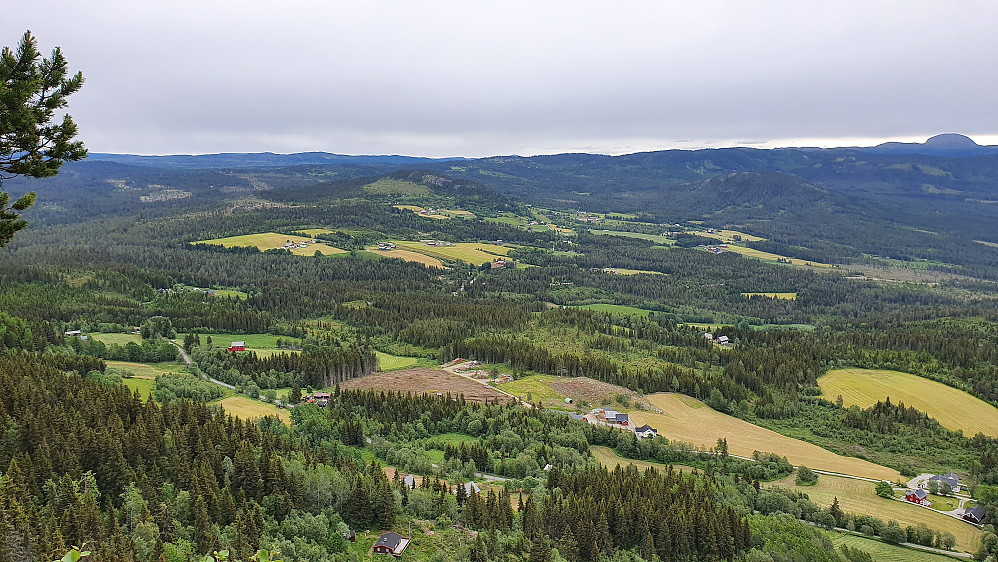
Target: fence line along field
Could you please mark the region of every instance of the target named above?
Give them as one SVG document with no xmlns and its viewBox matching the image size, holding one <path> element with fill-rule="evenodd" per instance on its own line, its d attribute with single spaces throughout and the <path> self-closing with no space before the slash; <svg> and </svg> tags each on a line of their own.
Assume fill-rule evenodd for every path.
<svg viewBox="0 0 998 562">
<path fill-rule="evenodd" d="M 754 451 L 779 453 L 795 465 L 803 465 L 812 468 L 856 476 L 895 481 L 900 475 L 896 470 L 856 458 L 841 456 L 812 444 L 788 437 L 714 410 L 694 398 L 685 395 L 672 393 L 657 393 L 647 397 L 649 402 L 664 413 L 660 414 L 633 410 L 629 415 L 636 425 L 648 424 L 657 429 L 660 435 L 672 440 L 713 448 L 719 438 L 727 439 L 729 453 L 750 458 Z"/>
<path fill-rule="evenodd" d="M 346 254 L 348 251 L 321 243 L 312 243 L 310 238 L 295 235 L 283 234 L 272 232 L 261 233 L 190 242 L 194 244 L 221 245 L 228 248 L 239 247 L 255 247 L 261 251 L 282 248 L 288 241 L 296 245 L 289 250 L 294 254 L 311 256 L 317 251 L 324 255 Z M 303 242 L 306 247 L 300 247 Z"/>
<path fill-rule="evenodd" d="M 864 409 L 889 397 L 894 404 L 902 402 L 907 406 L 916 408 L 934 418 L 943 426 L 952 430 L 962 430 L 967 437 L 973 436 L 980 432 L 993 437 L 998 437 L 998 409 L 984 401 L 964 391 L 918 376 L 897 371 L 858 369 L 841 369 L 831 371 L 817 380 L 824 398 L 834 402 L 840 394 L 845 406 L 856 405 Z"/>
<path fill-rule="evenodd" d="M 924 523 L 931 529 L 951 533 L 957 538 L 957 548 L 966 551 L 976 551 L 980 544 L 981 530 L 963 521 L 926 508 L 909 503 L 880 497 L 874 491 L 874 483 L 860 480 L 823 475 L 819 475 L 818 483 L 813 486 L 795 486 L 795 473 L 784 479 L 767 484 L 766 487 L 778 487 L 796 490 L 807 494 L 812 502 L 823 508 L 828 508 L 837 497 L 843 512 L 870 515 L 882 519 L 885 523 L 892 519 L 898 522 L 903 528 L 909 525 L 916 526 L 920 523 Z"/>
<path fill-rule="evenodd" d="M 372 389 L 419 394 L 424 393 L 445 395 L 449 393 L 453 398 L 463 394 L 467 401 L 476 402 L 512 401 L 510 397 L 486 385 L 461 376 L 437 369 L 423 368 L 416 368 L 389 372 L 380 372 L 350 380 L 340 385 L 344 389 Z"/>
</svg>

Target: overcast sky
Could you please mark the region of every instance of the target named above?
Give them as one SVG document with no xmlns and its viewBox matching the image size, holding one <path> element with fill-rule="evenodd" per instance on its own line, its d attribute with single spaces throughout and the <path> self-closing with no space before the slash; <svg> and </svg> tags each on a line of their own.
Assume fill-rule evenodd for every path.
<svg viewBox="0 0 998 562">
<path fill-rule="evenodd" d="M 30 28 L 46 53 L 59 44 L 74 70 L 82 70 L 87 80 L 82 91 L 70 98 L 70 110 L 90 151 L 144 154 L 323 151 L 350 154 L 399 154 L 429 156 L 475 156 L 586 151 L 615 154 L 645 150 L 726 146 L 866 146 L 887 140 L 920 141 L 939 132 L 963 132 L 983 144 L 998 144 L 998 1 L 691 2 L 417 1 L 147 1 L 143 0 L 74 2 L 35 0 L 10 3 L 0 19 L 0 44 L 12 45 Z"/>
</svg>

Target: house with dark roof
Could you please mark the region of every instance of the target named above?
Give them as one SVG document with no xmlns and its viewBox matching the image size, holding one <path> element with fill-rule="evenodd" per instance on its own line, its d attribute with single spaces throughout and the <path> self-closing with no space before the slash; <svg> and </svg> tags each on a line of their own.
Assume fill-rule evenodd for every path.
<svg viewBox="0 0 998 562">
<path fill-rule="evenodd" d="M 373 553 L 391 555 L 397 557 L 401 556 L 405 549 L 410 544 L 411 538 L 401 536 L 400 534 L 392 532 L 384 532 L 379 538 L 372 548 Z"/>
<path fill-rule="evenodd" d="M 980 506 L 976 506 L 965 511 L 962 517 L 965 520 L 974 524 L 982 524 L 985 517 L 985 510 Z"/>
<path fill-rule="evenodd" d="M 927 499 L 927 492 L 923 489 L 920 488 L 912 490 L 908 490 L 905 495 L 905 500 L 909 502 L 921 505 L 930 505 Z"/>
<path fill-rule="evenodd" d="M 959 480 L 957 474 L 950 472 L 943 475 L 937 475 L 930 477 L 926 482 L 926 486 L 930 482 L 936 481 L 940 485 L 947 485 L 951 490 L 959 490 Z"/>
<path fill-rule="evenodd" d="M 646 424 L 642 426 L 635 428 L 635 434 L 640 438 L 645 438 L 657 436 L 657 430 L 653 428 L 650 425 Z"/>
</svg>

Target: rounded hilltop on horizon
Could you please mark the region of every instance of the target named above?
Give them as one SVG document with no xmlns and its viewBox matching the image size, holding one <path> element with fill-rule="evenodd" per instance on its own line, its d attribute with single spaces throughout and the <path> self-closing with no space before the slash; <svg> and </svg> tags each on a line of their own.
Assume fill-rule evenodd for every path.
<svg viewBox="0 0 998 562">
<path fill-rule="evenodd" d="M 925 141 L 924 145 L 944 149 L 964 149 L 980 147 L 981 146 L 972 139 L 965 135 L 957 133 L 946 133 L 933 136 Z"/>
</svg>

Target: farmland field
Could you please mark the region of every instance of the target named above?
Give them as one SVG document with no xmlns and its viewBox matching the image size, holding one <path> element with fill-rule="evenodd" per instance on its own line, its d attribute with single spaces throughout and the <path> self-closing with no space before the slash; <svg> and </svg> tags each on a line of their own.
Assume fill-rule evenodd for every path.
<svg viewBox="0 0 998 562">
<path fill-rule="evenodd" d="M 863 550 L 871 554 L 875 562 L 953 562 L 953 557 L 888 544 L 875 539 L 865 538 L 861 536 L 844 533 L 829 533 L 832 543 L 838 548 L 842 545 Z"/>
<path fill-rule="evenodd" d="M 344 389 L 368 389 L 372 388 L 389 391 L 420 393 L 449 393 L 453 396 L 464 395 L 466 400 L 476 402 L 510 401 L 510 398 L 490 387 L 460 376 L 442 370 L 425 368 L 416 368 L 385 373 L 377 373 L 353 379 L 341 384 Z"/>
<path fill-rule="evenodd" d="M 745 297 L 762 296 L 779 300 L 797 300 L 797 292 L 745 292 L 740 294 Z"/>
<path fill-rule="evenodd" d="M 561 380 L 562 377 L 543 375 L 535 375 L 500 384 L 498 388 L 531 403 L 541 403 L 542 407 L 563 409 L 570 408 L 574 410 L 574 406 L 564 403 L 565 395 L 556 391 L 550 386 L 550 382 Z"/>
<path fill-rule="evenodd" d="M 631 232 L 621 231 L 614 231 L 591 229 L 590 231 L 592 234 L 618 236 L 642 239 L 651 241 L 663 245 L 671 245 L 675 243 L 675 239 L 671 239 L 666 236 Z"/>
<path fill-rule="evenodd" d="M 319 236 L 325 234 L 331 234 L 335 231 L 329 229 L 323 228 L 315 228 L 311 229 L 305 229 L 296 231 L 307 236 L 314 237 Z"/>
<path fill-rule="evenodd" d="M 583 305 L 576 305 L 568 307 L 592 310 L 594 311 L 647 317 L 651 311 L 644 309 L 622 305 L 595 303 L 597 304 Z"/>
<path fill-rule="evenodd" d="M 378 361 L 378 370 L 384 372 L 397 370 L 412 366 L 418 362 L 418 358 L 392 355 L 378 351 L 375 351 Z"/>
<path fill-rule="evenodd" d="M 740 236 L 742 241 L 761 241 L 766 239 L 764 238 L 734 230 L 719 229 L 713 233 L 703 232 L 696 232 L 695 234 L 705 237 L 717 238 L 723 242 L 728 243 L 735 242 L 734 236 Z"/>
<path fill-rule="evenodd" d="M 428 246 L 420 242 L 402 241 L 392 241 L 397 245 L 397 249 L 385 255 L 390 255 L 400 250 L 410 251 L 436 258 L 452 261 L 460 259 L 470 264 L 478 266 L 486 262 L 490 262 L 507 255 L 513 247 L 483 243 L 453 243 L 448 246 Z"/>
<path fill-rule="evenodd" d="M 304 242 L 310 242 L 310 239 L 300 236 L 283 234 L 272 232 L 266 232 L 257 234 L 244 235 L 191 242 L 191 244 L 202 244 L 221 245 L 228 248 L 237 247 L 255 247 L 261 251 L 281 248 L 288 240 L 297 244 Z M 308 243 L 305 248 L 296 247 L 290 250 L 292 254 L 312 256 L 317 250 L 324 255 L 344 254 L 349 252 L 321 243 Z"/>
<path fill-rule="evenodd" d="M 914 407 L 934 418 L 943 426 L 952 430 L 963 430 L 965 435 L 972 436 L 979 432 L 993 437 L 998 436 L 998 409 L 964 391 L 911 374 L 894 371 L 858 369 L 841 369 L 831 371 L 817 380 L 825 398 L 834 401 L 838 395 L 842 395 L 844 405 L 855 405 L 865 408 L 889 397 L 894 404 L 902 402 L 907 406 Z"/>
<path fill-rule="evenodd" d="M 245 343 L 247 350 L 277 349 L 277 338 L 292 339 L 288 337 L 272 335 L 273 334 L 234 334 L 212 333 L 198 333 L 203 345 L 206 341 L 207 336 L 212 338 L 212 344 L 216 346 L 227 347 L 234 341 L 242 341 Z M 178 333 L 177 339 L 181 343 L 186 334 Z"/>
<path fill-rule="evenodd" d="M 432 267 L 443 268 L 444 266 L 440 260 L 415 251 L 395 249 L 393 250 L 378 250 L 373 247 L 366 250 L 379 256 L 401 259 L 412 262 L 420 263 Z"/>
<path fill-rule="evenodd" d="M 627 459 L 619 456 L 611 449 L 603 446 L 590 446 L 590 451 L 598 462 L 612 471 L 616 466 L 626 466 L 632 463 L 640 472 L 648 468 L 653 468 L 662 472 L 667 472 L 669 465 L 655 462 Z M 674 470 L 686 472 L 692 472 L 695 468 L 683 465 L 672 465 Z"/>
<path fill-rule="evenodd" d="M 656 271 L 643 270 L 639 270 L 624 268 L 612 268 L 612 273 L 619 275 L 635 275 L 640 274 L 661 275 L 665 275 L 664 273 Z"/>
<path fill-rule="evenodd" d="M 169 362 L 147 364 L 122 361 L 105 360 L 106 367 L 112 367 L 131 372 L 137 378 L 153 379 L 158 375 L 177 372 L 185 366 L 179 363 Z"/>
<path fill-rule="evenodd" d="M 661 410 L 662 414 L 634 411 L 629 414 L 636 425 L 648 424 L 657 429 L 659 434 L 672 440 L 713 448 L 719 438 L 726 438 L 730 454 L 751 457 L 754 451 L 775 452 L 785 456 L 794 465 L 802 464 L 812 468 L 870 478 L 895 480 L 900 476 L 896 470 L 871 463 L 861 459 L 841 456 L 809 443 L 787 437 L 714 410 L 692 397 L 671 393 L 657 393 L 647 397 L 650 403 Z"/>
<path fill-rule="evenodd" d="M 243 396 L 231 396 L 220 401 L 212 403 L 221 405 L 227 413 L 245 420 L 262 418 L 268 416 L 276 416 L 283 422 L 290 425 L 290 411 L 286 409 L 279 409 L 273 404 L 269 404 Z"/>
<path fill-rule="evenodd" d="M 834 268 L 834 265 L 788 257 L 770 253 L 742 246 L 732 245 L 728 245 L 724 250 L 740 254 L 747 257 L 755 258 L 767 261 L 773 261 L 782 260 L 786 263 L 801 266 L 808 266 L 822 268 Z"/>
<path fill-rule="evenodd" d="M 123 379 L 123 384 L 132 391 L 138 390 L 143 400 L 148 400 L 152 393 L 152 391 L 155 386 L 155 382 L 153 379 L 133 377 L 134 378 L 129 378 Z"/>
<path fill-rule="evenodd" d="M 976 550 L 981 536 L 980 530 L 962 521 L 934 511 L 908 503 L 879 497 L 875 494 L 873 482 L 824 475 L 820 475 L 817 486 L 795 486 L 795 473 L 782 480 L 770 483 L 767 487 L 777 486 L 800 491 L 807 494 L 813 502 L 821 507 L 827 508 L 837 496 L 841 508 L 848 513 L 868 514 L 879 518 L 887 522 L 892 519 L 898 521 L 902 528 L 924 522 L 929 528 L 952 533 L 957 539 L 957 548 L 965 551 Z"/>
<path fill-rule="evenodd" d="M 141 346 L 142 340 L 141 335 L 136 333 L 92 333 L 88 336 L 109 346 L 113 344 L 124 346 L 131 341 Z"/>
</svg>

